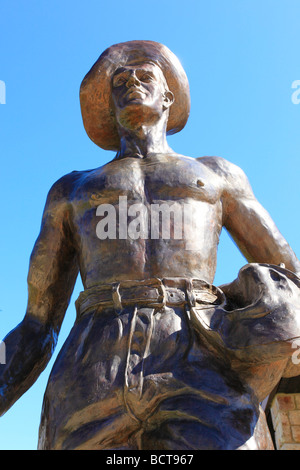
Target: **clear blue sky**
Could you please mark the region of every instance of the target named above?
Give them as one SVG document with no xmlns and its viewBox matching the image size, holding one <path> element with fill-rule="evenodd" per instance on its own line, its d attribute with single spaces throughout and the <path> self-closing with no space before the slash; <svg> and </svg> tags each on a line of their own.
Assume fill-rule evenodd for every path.
<svg viewBox="0 0 300 470">
<path fill-rule="evenodd" d="M 239 165 L 246 173 L 259 200 L 269 212 L 296 253 L 300 257 L 299 186 L 300 106 L 292 103 L 292 83 L 300 78 L 299 46 L 300 40 L 300 4 L 298 0 L 209 0 L 156 0 L 137 2 L 86 0 L 0 0 L 0 79 L 6 84 L 6 104 L 0 104 L 1 206 L 0 259 L 0 340 L 24 317 L 27 300 L 26 280 L 30 253 L 39 231 L 42 212 L 49 187 L 61 176 L 71 171 L 97 167 L 111 159 L 114 154 L 99 149 L 87 137 L 82 124 L 78 97 L 81 80 L 103 50 L 113 44 L 132 39 L 150 39 L 166 44 L 180 59 L 189 77 L 192 101 L 190 120 L 182 132 L 169 138 L 169 144 L 175 151 L 190 156 L 219 155 Z M 79 280 L 63 325 L 54 358 L 35 384 L 0 420 L 0 449 L 36 449 L 43 394 L 53 362 L 71 327 L 75 316 L 74 301 L 82 287 Z M 225 232 L 221 238 L 218 269 L 215 284 L 232 281 L 245 261 Z"/>
</svg>

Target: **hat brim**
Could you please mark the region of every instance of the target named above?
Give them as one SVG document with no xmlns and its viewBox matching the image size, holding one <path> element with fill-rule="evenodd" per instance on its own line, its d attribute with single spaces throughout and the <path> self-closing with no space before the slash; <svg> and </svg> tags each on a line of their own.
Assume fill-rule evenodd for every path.
<svg viewBox="0 0 300 470">
<path fill-rule="evenodd" d="M 120 141 L 112 103 L 111 88 L 111 79 L 114 72 L 121 66 L 130 65 L 151 61 L 160 67 L 163 73 L 170 91 L 174 94 L 174 102 L 170 108 L 167 129 L 168 135 L 178 132 L 185 126 L 190 112 L 190 97 L 188 80 L 180 61 L 167 47 L 159 43 L 151 41 L 130 41 L 114 45 L 105 50 L 82 81 L 80 89 L 80 100 L 81 110 L 84 127 L 88 135 L 95 144 L 106 150 L 120 150 Z"/>
</svg>

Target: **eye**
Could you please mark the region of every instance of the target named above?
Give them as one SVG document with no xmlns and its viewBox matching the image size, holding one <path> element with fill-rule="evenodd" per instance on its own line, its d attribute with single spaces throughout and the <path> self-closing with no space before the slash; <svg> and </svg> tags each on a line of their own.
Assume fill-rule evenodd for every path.
<svg viewBox="0 0 300 470">
<path fill-rule="evenodd" d="M 125 83 L 126 79 L 124 76 L 118 76 L 113 78 L 113 86 L 116 87 L 120 86 Z"/>
<path fill-rule="evenodd" d="M 153 81 L 153 77 L 152 76 L 148 74 L 145 74 L 139 79 L 144 82 L 148 82 Z"/>
</svg>

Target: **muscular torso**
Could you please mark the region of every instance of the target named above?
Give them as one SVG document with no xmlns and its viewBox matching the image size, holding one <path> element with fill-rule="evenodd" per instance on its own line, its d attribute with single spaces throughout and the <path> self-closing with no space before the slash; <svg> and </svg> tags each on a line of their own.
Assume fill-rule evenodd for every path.
<svg viewBox="0 0 300 470">
<path fill-rule="evenodd" d="M 255 201 L 245 179 L 237 169 L 223 160 L 208 157 L 195 159 L 175 154 L 162 155 L 156 154 L 143 159 L 131 157 L 115 160 L 95 170 L 71 173 L 54 187 L 44 216 L 45 224 L 33 254 L 29 281 L 31 286 L 41 285 L 42 271 L 36 267 L 47 265 L 54 250 L 62 264 L 62 250 L 70 260 L 76 254 L 84 289 L 121 280 L 176 277 L 197 278 L 212 283 L 215 273 L 218 242 L 223 225 L 234 235 L 240 247 L 245 247 L 244 238 L 250 239 L 246 250 L 250 258 L 267 258 L 276 263 L 276 257 L 265 250 L 271 245 L 281 246 L 281 240 L 271 223 L 259 224 L 266 217 Z M 78 318 L 53 368 L 46 391 L 40 441 L 42 446 L 78 446 L 73 442 L 61 444 L 67 435 L 71 439 L 70 430 L 80 431 L 82 425 L 87 425 L 95 411 L 101 421 L 116 408 L 133 412 L 135 426 L 150 417 L 139 413 L 149 405 L 148 387 L 157 403 L 166 399 L 178 389 L 184 397 L 192 366 L 197 369 L 191 376 L 191 385 L 208 417 L 218 402 L 223 411 L 216 414 L 214 424 L 204 423 L 200 441 L 204 447 L 207 429 L 216 428 L 216 434 L 212 439 L 212 446 L 219 446 L 223 435 L 218 425 L 222 413 L 230 417 L 226 437 L 236 434 L 241 444 L 252 435 L 258 416 L 258 399 L 264 398 L 275 386 L 274 369 L 284 369 L 286 360 L 273 365 L 263 364 L 257 374 L 239 361 L 229 364 L 226 351 L 217 354 L 210 344 L 194 338 L 184 308 L 163 309 L 154 315 L 151 309 L 141 308 L 136 314 L 133 306 L 128 306 L 118 318 L 113 310 L 102 310 Z M 152 209 L 155 204 L 161 208 L 164 203 L 171 209 L 173 224 L 169 234 L 152 233 Z M 145 326 L 145 314 L 153 319 L 147 334 L 137 333 L 148 345 L 147 354 L 142 351 L 141 360 L 134 347 L 130 349 L 130 339 L 140 324 L 132 317 L 141 314 L 140 323 Z M 143 385 L 141 398 L 123 399 L 130 390 L 127 386 L 128 377 L 133 380 L 143 364 Z M 147 219 L 146 230 L 138 235 L 141 229 L 139 207 L 144 209 Z M 262 248 L 256 249 L 257 230 L 261 230 Z M 243 425 L 247 432 L 243 438 L 237 415 L 242 417 Z M 54 427 L 58 435 L 44 439 L 43 433 L 52 433 Z M 177 233 L 178 215 L 181 215 L 181 236 Z M 241 445 L 231 441 L 225 445 L 235 447 Z M 129 364 L 137 365 L 127 375 Z M 268 434 L 266 429 L 261 432 L 267 440 Z M 45 252 L 51 238 L 55 240 Z M 254 442 L 254 449 L 261 445 Z M 84 386 L 78 388 L 78 380 Z"/>
<path fill-rule="evenodd" d="M 215 273 L 217 248 L 222 225 L 222 211 L 221 196 L 223 188 L 220 177 L 199 160 L 181 156 L 176 155 L 154 155 L 144 159 L 128 158 L 113 161 L 98 169 L 81 173 L 72 194 L 73 221 L 76 244 L 78 248 L 80 268 L 83 283 L 86 288 L 96 284 L 117 281 L 123 279 L 142 279 L 156 277 L 193 277 L 212 282 Z M 153 206 L 167 204 L 171 210 L 171 229 L 169 235 L 160 232 L 159 237 L 151 224 L 151 211 Z M 134 204 L 142 204 L 144 209 L 144 220 L 148 223 L 146 232 L 139 234 L 140 227 L 136 222 L 141 213 L 135 211 Z M 97 207 L 108 203 L 111 216 L 108 220 L 108 212 L 102 212 L 102 216 L 97 215 Z M 100 239 L 99 233 L 108 230 L 107 239 Z M 166 219 L 160 219 L 160 227 L 169 220 L 169 215 L 166 211 Z M 109 224 L 104 228 L 104 217 Z M 176 214 L 173 219 L 173 209 Z M 115 220 L 116 228 L 114 233 Z"/>
<path fill-rule="evenodd" d="M 143 159 L 131 157 L 115 160 L 95 170 L 71 173 L 55 184 L 45 211 L 43 228 L 33 253 L 29 281 L 33 300 L 37 284 L 41 293 L 61 289 L 61 297 L 65 303 L 66 278 L 54 277 L 65 273 L 66 259 L 73 263 L 74 281 L 78 263 L 84 288 L 125 280 L 174 277 L 197 278 L 212 283 L 215 275 L 217 248 L 223 224 L 235 238 L 240 248 L 244 248 L 248 258 L 276 263 L 284 252 L 283 260 L 296 265 L 292 253 L 286 250 L 286 246 L 273 224 L 254 199 L 245 179 L 233 165 L 213 157 L 195 159 L 175 154 L 162 155 L 156 154 Z M 128 345 L 135 325 L 133 306 L 123 309 L 120 318 L 112 311 L 97 311 L 97 315 L 88 315 L 76 322 L 53 368 L 46 393 L 44 414 L 45 428 L 52 432 L 52 419 L 63 440 L 70 422 L 73 430 L 82 425 L 83 414 L 89 423 L 91 406 L 96 408 L 100 420 L 115 407 L 124 407 L 123 398 L 126 382 L 126 370 L 132 356 Z M 220 368 L 216 369 L 216 355 L 209 345 L 198 340 L 195 349 L 190 349 L 194 342 L 184 308 L 159 311 L 155 314 L 149 336 L 147 359 L 136 360 L 138 367 L 145 362 L 143 377 L 150 382 L 160 376 L 155 397 L 161 393 L 160 380 L 166 380 L 168 392 L 173 393 L 173 380 L 182 364 L 183 382 L 189 378 L 184 376 L 191 362 L 198 367 L 191 384 L 200 379 L 196 392 L 204 397 L 203 407 L 209 414 L 214 407 L 214 400 L 224 405 L 225 415 L 232 416 L 229 433 L 237 431 L 235 408 L 245 418 L 248 430 L 246 434 L 250 437 L 254 414 L 258 420 L 258 398 L 264 398 L 275 386 L 274 368 L 283 370 L 286 362 L 274 365 L 262 364 L 256 381 L 254 371 L 237 361 L 231 365 L 226 362 L 226 351 L 218 357 Z M 160 233 L 156 237 L 152 232 L 152 206 L 166 204 L 176 214 L 169 236 Z M 138 204 L 145 209 L 148 230 L 139 236 L 138 215 Z M 52 263 L 52 276 L 46 276 L 45 288 L 43 274 L 54 254 L 57 253 L 58 264 Z M 42 316 L 44 307 L 31 302 L 32 313 Z M 61 425 L 57 426 L 54 410 L 60 410 L 60 403 L 65 403 L 60 414 Z M 178 237 L 176 222 L 178 214 L 182 217 L 182 234 Z M 154 313 L 142 308 L 140 314 L 143 323 L 145 314 L 150 316 Z M 72 397 L 76 389 L 76 400 L 70 399 L 66 406 L 65 397 Z M 84 385 L 78 394 L 78 380 Z M 204 425 L 203 440 L 209 426 Z M 219 442 L 220 435 L 217 430 L 215 443 Z M 262 244 L 257 247 L 257 233 Z M 186 207 L 189 217 L 184 218 Z M 143 397 L 148 404 L 147 392 Z M 217 413 L 216 424 L 221 419 Z"/>
</svg>

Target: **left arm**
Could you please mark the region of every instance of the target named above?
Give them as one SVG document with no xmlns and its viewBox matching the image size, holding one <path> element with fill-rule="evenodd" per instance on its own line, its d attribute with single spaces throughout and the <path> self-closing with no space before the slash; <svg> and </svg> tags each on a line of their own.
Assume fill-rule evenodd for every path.
<svg viewBox="0 0 300 470">
<path fill-rule="evenodd" d="M 296 274 L 300 275 L 300 263 L 295 254 L 272 220 L 269 214 L 256 199 L 246 176 L 242 170 L 234 165 L 222 160 L 221 164 L 226 181 L 223 196 L 223 223 L 241 251 L 249 262 L 264 263 L 278 265 L 283 262 L 285 267 Z"/>
<path fill-rule="evenodd" d="M 223 186 L 222 200 L 223 212 L 223 224 L 230 234 L 249 263 L 262 263 L 276 265 L 284 264 L 286 268 L 300 277 L 300 263 L 295 254 L 276 226 L 269 214 L 256 199 L 246 176 L 240 168 L 221 158 L 215 157 L 205 158 L 205 163 L 221 178 Z M 259 363 L 259 350 L 261 349 L 261 359 L 267 363 L 273 360 L 275 356 L 272 347 L 278 345 L 279 355 L 276 359 L 281 363 L 276 366 L 283 376 L 290 377 L 299 375 L 300 371 L 299 360 L 296 364 L 291 359 L 297 352 L 291 341 L 283 341 L 284 337 L 294 338 L 299 337 L 299 327 L 300 323 L 297 312 L 299 308 L 297 301 L 294 309 L 292 304 L 290 314 L 284 316 L 283 311 L 278 313 L 277 318 L 267 312 L 264 320 L 258 316 L 256 323 L 253 317 L 253 324 L 261 324 L 262 330 L 257 330 L 250 325 L 250 319 L 243 317 L 243 313 L 235 317 L 235 321 L 239 326 L 239 334 L 237 338 L 235 329 L 229 328 L 228 332 L 234 332 L 234 338 L 227 338 L 230 344 L 235 341 L 245 343 L 253 338 L 254 343 L 260 338 L 267 346 L 265 353 L 259 346 L 257 358 L 252 357 L 253 352 L 250 347 L 245 349 L 246 357 Z M 279 337 L 278 342 L 271 338 L 272 334 L 268 320 L 276 328 L 277 324 Z M 231 315 L 227 314 L 224 318 L 225 323 L 230 320 Z M 291 302 L 298 297 L 296 291 L 298 287 L 294 286 L 295 294 Z M 266 333 L 266 342 L 261 337 L 263 331 Z M 225 291 L 234 282 L 225 287 Z"/>
</svg>

